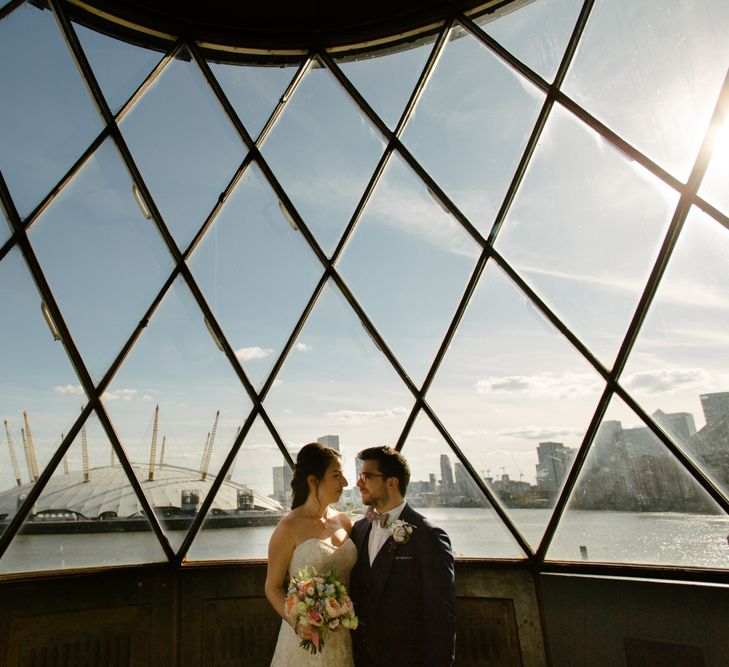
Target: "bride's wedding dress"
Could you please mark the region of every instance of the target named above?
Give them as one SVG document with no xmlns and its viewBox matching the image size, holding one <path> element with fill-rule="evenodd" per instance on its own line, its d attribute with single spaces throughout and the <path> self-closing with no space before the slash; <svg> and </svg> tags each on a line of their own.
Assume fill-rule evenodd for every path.
<svg viewBox="0 0 729 667">
<path fill-rule="evenodd" d="M 282 621 L 275 652 L 270 667 L 354 667 L 349 629 L 341 628 L 329 634 L 322 651 L 313 655 L 299 646 L 301 640 L 286 621 Z M 314 569 L 321 574 L 332 571 L 335 577 L 349 589 L 350 574 L 357 560 L 357 549 L 350 538 L 339 548 L 333 546 L 329 543 L 314 538 L 310 538 L 297 546 L 293 553 L 289 567 L 289 575 L 293 577 L 303 568 Z"/>
</svg>

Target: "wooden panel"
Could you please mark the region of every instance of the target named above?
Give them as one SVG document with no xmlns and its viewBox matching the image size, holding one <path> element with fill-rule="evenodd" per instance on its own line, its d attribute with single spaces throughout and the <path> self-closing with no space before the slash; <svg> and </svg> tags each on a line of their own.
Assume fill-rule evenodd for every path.
<svg viewBox="0 0 729 667">
<path fill-rule="evenodd" d="M 265 597 L 253 598 L 221 598 L 203 601 L 202 626 L 202 667 L 268 667 L 273 654 L 281 621 L 273 611 Z"/>
<path fill-rule="evenodd" d="M 456 601 L 457 624 L 456 667 L 522 667 L 522 662 L 517 625 L 513 600 L 508 598 L 478 598 L 458 597 Z"/>
<path fill-rule="evenodd" d="M 703 652 L 699 647 L 689 645 L 655 641 L 633 638 L 625 638 L 623 642 L 626 660 L 626 667 L 664 667 L 668 664 L 672 667 L 705 667 Z"/>
<path fill-rule="evenodd" d="M 149 610 L 148 606 L 127 606 L 122 607 L 76 610 L 60 613 L 14 618 L 11 624 L 7 658 L 9 667 L 143 667 L 151 665 L 150 655 Z"/>
</svg>

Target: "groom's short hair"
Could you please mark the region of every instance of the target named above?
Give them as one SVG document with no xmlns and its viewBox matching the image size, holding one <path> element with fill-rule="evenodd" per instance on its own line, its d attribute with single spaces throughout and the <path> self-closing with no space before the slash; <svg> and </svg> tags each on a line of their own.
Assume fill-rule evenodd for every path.
<svg viewBox="0 0 729 667">
<path fill-rule="evenodd" d="M 363 461 L 370 460 L 376 460 L 378 464 L 378 468 L 384 477 L 394 477 L 398 479 L 399 491 L 404 498 L 410 479 L 410 470 L 407 461 L 401 453 L 387 446 L 378 446 L 365 449 L 359 452 L 357 458 Z"/>
</svg>

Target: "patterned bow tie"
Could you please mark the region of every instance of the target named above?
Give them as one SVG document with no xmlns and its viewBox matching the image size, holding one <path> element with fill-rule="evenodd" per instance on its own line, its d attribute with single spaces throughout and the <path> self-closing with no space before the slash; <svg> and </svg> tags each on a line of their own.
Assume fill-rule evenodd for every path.
<svg viewBox="0 0 729 667">
<path fill-rule="evenodd" d="M 385 528 L 389 517 L 389 513 L 381 513 L 377 510 L 371 506 L 367 509 L 366 516 L 367 520 L 372 523 L 377 523 L 383 528 Z"/>
</svg>

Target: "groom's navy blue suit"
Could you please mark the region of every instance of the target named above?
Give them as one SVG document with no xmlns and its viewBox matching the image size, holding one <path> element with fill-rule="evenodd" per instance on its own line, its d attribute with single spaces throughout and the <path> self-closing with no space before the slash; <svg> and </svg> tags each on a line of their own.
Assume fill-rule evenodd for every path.
<svg viewBox="0 0 729 667">
<path fill-rule="evenodd" d="M 350 592 L 360 624 L 353 636 L 355 667 L 449 667 L 453 662 L 455 650 L 454 563 L 449 538 L 443 530 L 430 524 L 425 518 L 406 504 L 399 518 L 415 527 L 408 543 L 400 544 L 389 537 L 370 566 L 368 544 L 371 524 L 364 518 L 354 524 L 352 536 L 359 553 L 357 562 L 351 576 Z"/>
</svg>

